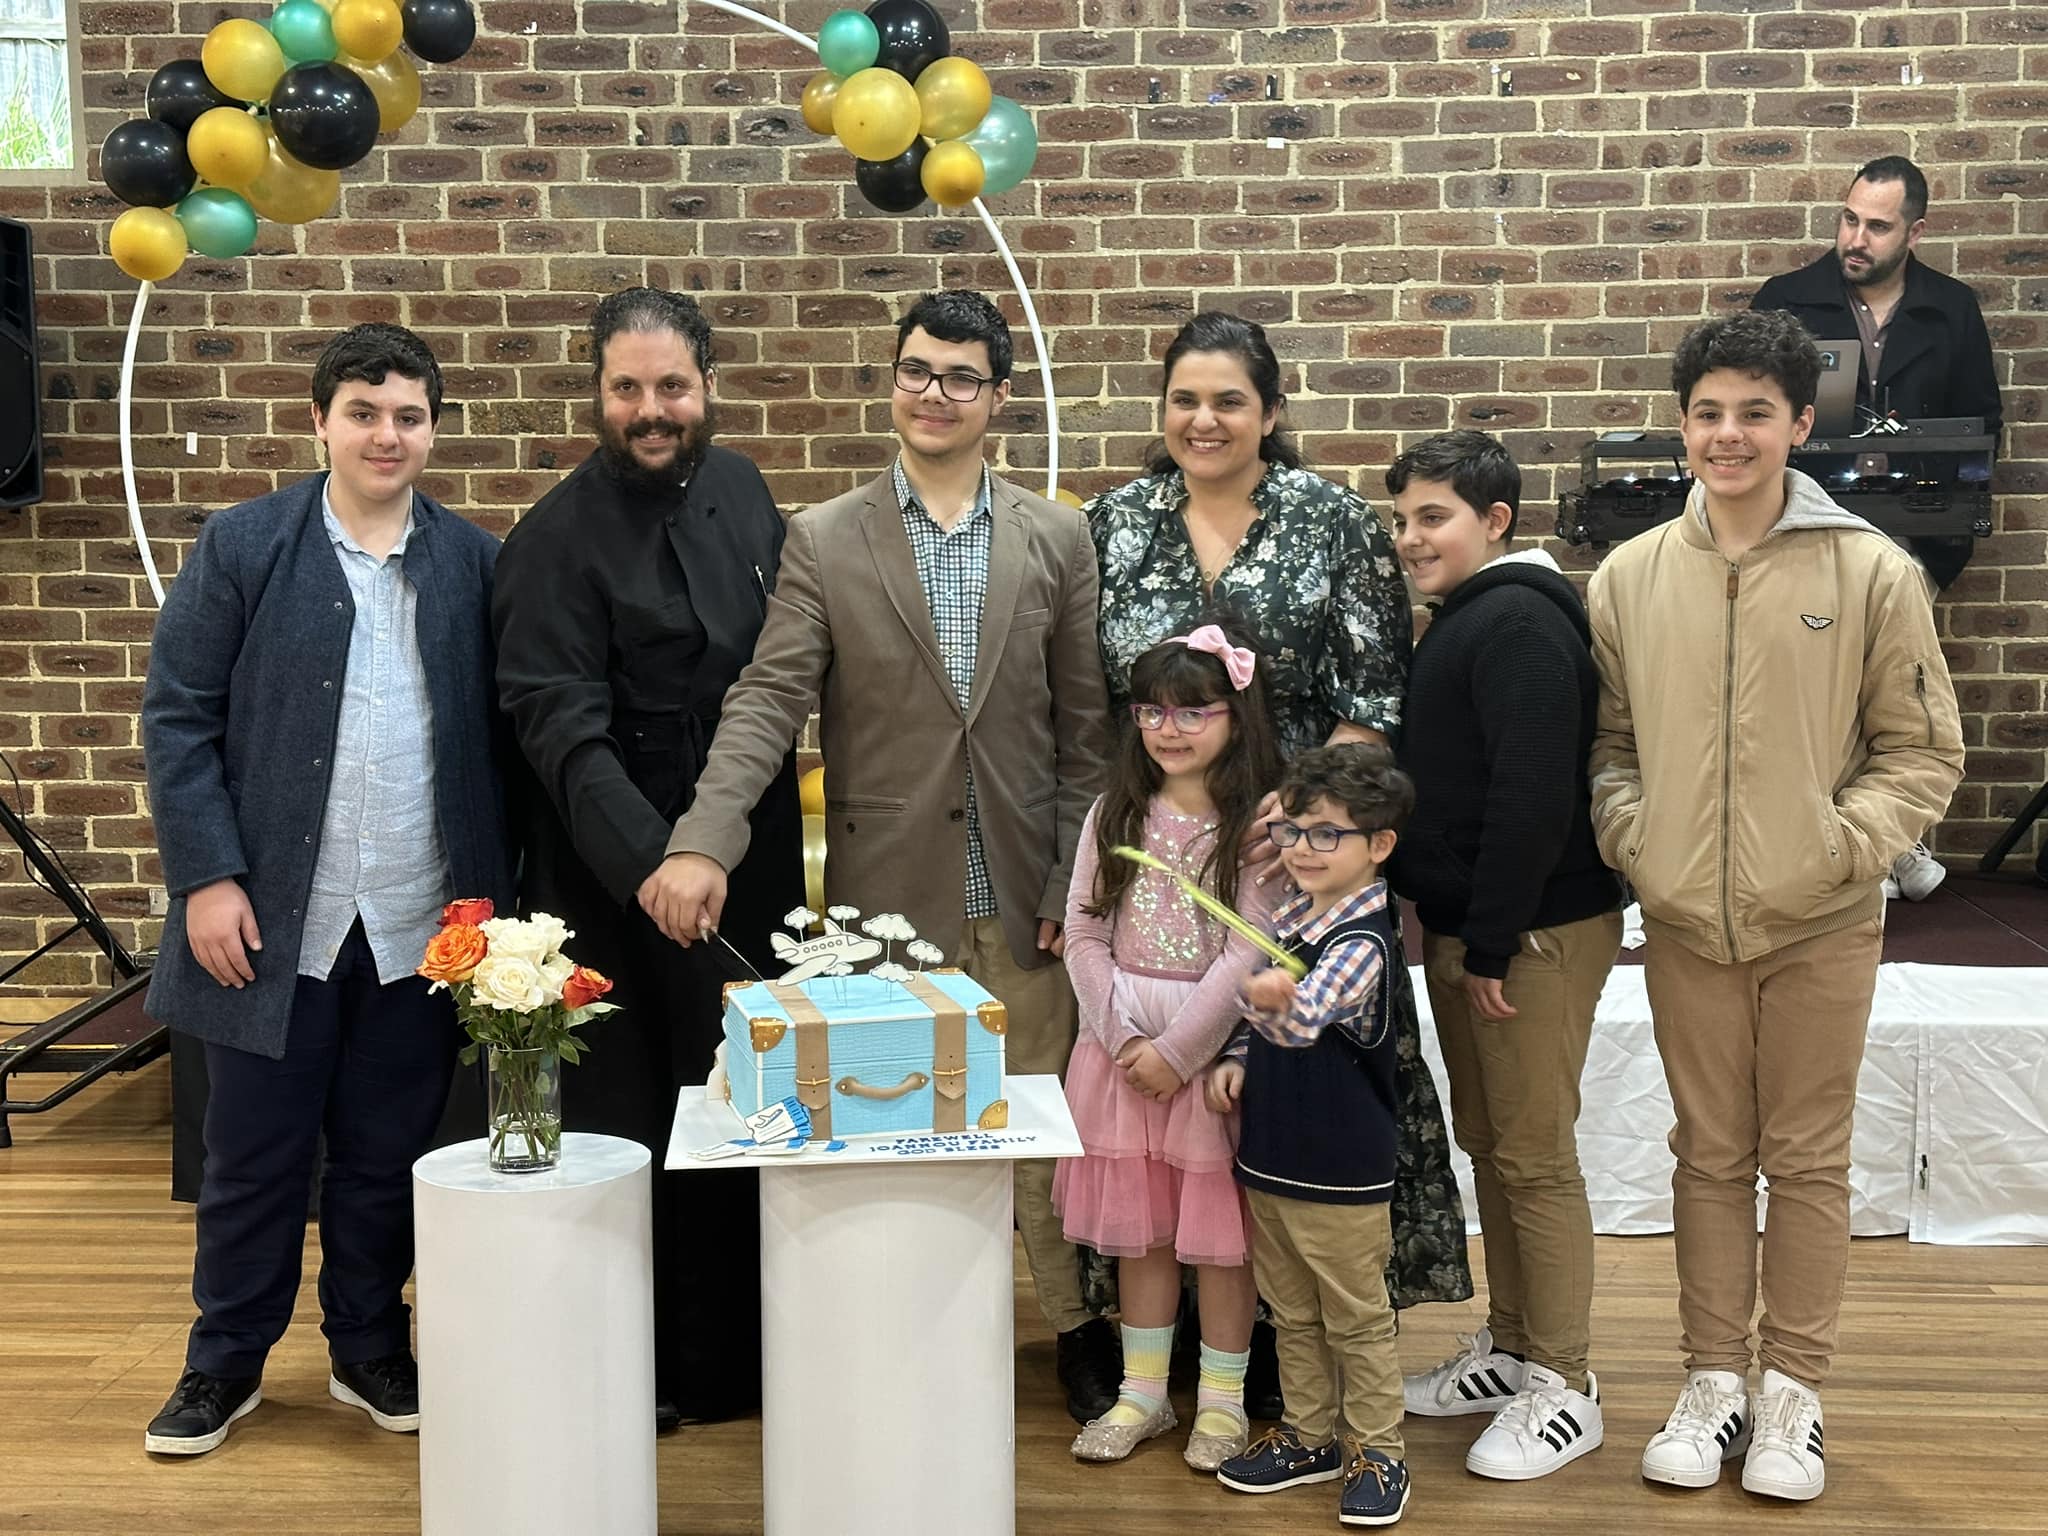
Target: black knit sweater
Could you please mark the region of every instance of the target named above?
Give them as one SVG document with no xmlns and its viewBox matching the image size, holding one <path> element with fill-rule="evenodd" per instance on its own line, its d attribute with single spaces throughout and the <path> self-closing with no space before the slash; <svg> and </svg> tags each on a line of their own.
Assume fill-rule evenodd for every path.
<svg viewBox="0 0 2048 1536">
<path fill-rule="evenodd" d="M 1579 596 L 1554 565 L 1517 559 L 1483 566 L 1443 602 L 1413 655 L 1398 757 L 1417 786 L 1417 808 L 1395 851 L 1389 876 L 1396 890 L 1414 900 L 1426 930 L 1458 937 L 1467 945 L 1466 970 L 1475 975 L 1505 978 L 1524 932 L 1592 917 L 1620 905 L 1620 881 L 1603 864 L 1591 829 L 1587 771 L 1599 692 L 1587 618 Z"/>
</svg>

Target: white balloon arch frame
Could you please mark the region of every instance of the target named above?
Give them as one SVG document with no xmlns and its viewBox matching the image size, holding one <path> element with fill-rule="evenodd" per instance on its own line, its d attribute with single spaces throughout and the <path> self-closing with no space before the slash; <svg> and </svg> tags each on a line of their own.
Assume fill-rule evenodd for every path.
<svg viewBox="0 0 2048 1536">
<path fill-rule="evenodd" d="M 132 409 L 132 382 L 141 323 L 153 284 L 140 282 L 125 344 L 119 381 L 118 414 L 120 459 L 131 528 L 149 588 L 158 607 L 162 606 L 164 591 L 143 522 L 135 480 L 131 425 Z M 1057 493 L 1059 474 L 1059 440 L 1058 407 L 1053 385 L 1048 345 L 1029 289 L 999 226 L 979 196 L 971 204 L 1003 262 L 1017 294 L 1034 345 L 1046 414 L 1047 459 L 1045 496 Z M 758 23 L 817 53 L 817 41 L 779 21 L 731 0 L 681 0 L 684 5 L 699 3 Z"/>
</svg>

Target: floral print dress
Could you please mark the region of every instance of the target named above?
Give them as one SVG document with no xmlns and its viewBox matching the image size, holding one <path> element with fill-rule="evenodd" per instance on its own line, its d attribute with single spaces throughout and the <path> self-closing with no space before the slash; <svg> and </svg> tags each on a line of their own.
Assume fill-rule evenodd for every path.
<svg viewBox="0 0 2048 1536">
<path fill-rule="evenodd" d="M 1127 706 L 1130 668 L 1138 656 L 1169 636 L 1187 633 L 1211 609 L 1230 608 L 1260 639 L 1268 699 L 1282 751 L 1287 757 L 1324 743 L 1340 720 L 1392 736 L 1399 730 L 1412 638 L 1411 609 L 1390 536 L 1363 497 L 1312 472 L 1270 465 L 1252 494 L 1256 518 L 1208 594 L 1181 513 L 1188 494 L 1180 471 L 1141 478 L 1097 498 L 1086 507 L 1101 569 L 1100 645 L 1114 717 Z M 1394 1306 L 1468 1299 L 1473 1293 L 1460 1203 L 1442 1111 L 1421 1052 L 1412 981 L 1405 965 L 1389 968 L 1399 1059 L 1399 1174 L 1390 1210 L 1394 1244 L 1386 1278 Z"/>
</svg>

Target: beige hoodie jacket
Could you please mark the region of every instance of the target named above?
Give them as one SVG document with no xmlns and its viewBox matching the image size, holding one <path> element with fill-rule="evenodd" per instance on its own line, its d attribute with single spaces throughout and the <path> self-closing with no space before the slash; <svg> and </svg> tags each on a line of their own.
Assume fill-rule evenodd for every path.
<svg viewBox="0 0 2048 1536">
<path fill-rule="evenodd" d="M 1602 687 L 1591 765 L 1592 818 L 1603 856 L 1631 880 L 1652 935 L 1660 929 L 1707 959 L 1734 963 L 1880 915 L 1887 870 L 1946 810 L 1964 761 L 1958 710 L 1920 571 L 1911 557 L 1864 520 L 1837 507 L 1811 478 L 1787 469 L 1787 509 L 1765 539 L 1732 563 L 1714 545 L 1697 485 L 1682 517 L 1616 547 L 1592 577 L 1587 604 Z"/>
</svg>

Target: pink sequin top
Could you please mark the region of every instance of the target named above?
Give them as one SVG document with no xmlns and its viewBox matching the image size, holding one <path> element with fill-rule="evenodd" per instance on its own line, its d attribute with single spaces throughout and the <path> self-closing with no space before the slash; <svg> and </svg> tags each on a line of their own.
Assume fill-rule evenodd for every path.
<svg viewBox="0 0 2048 1536">
<path fill-rule="evenodd" d="M 1236 991 L 1258 962 L 1258 951 L 1208 916 L 1163 872 L 1141 867 L 1111 917 L 1095 918 L 1083 909 L 1093 899 L 1098 873 L 1095 826 L 1099 800 L 1084 822 L 1077 849 L 1065 930 L 1065 963 L 1078 1001 L 1080 1023 L 1111 1056 L 1145 1033 L 1111 1005 L 1116 970 L 1197 983 L 1172 1021 L 1152 1042 L 1184 1082 L 1215 1059 L 1240 1020 Z M 1144 824 L 1143 845 L 1147 852 L 1198 882 L 1216 831 L 1212 820 L 1180 814 L 1155 797 Z M 1247 874 L 1240 882 L 1236 909 L 1254 923 L 1264 924 L 1271 902 Z"/>
</svg>

